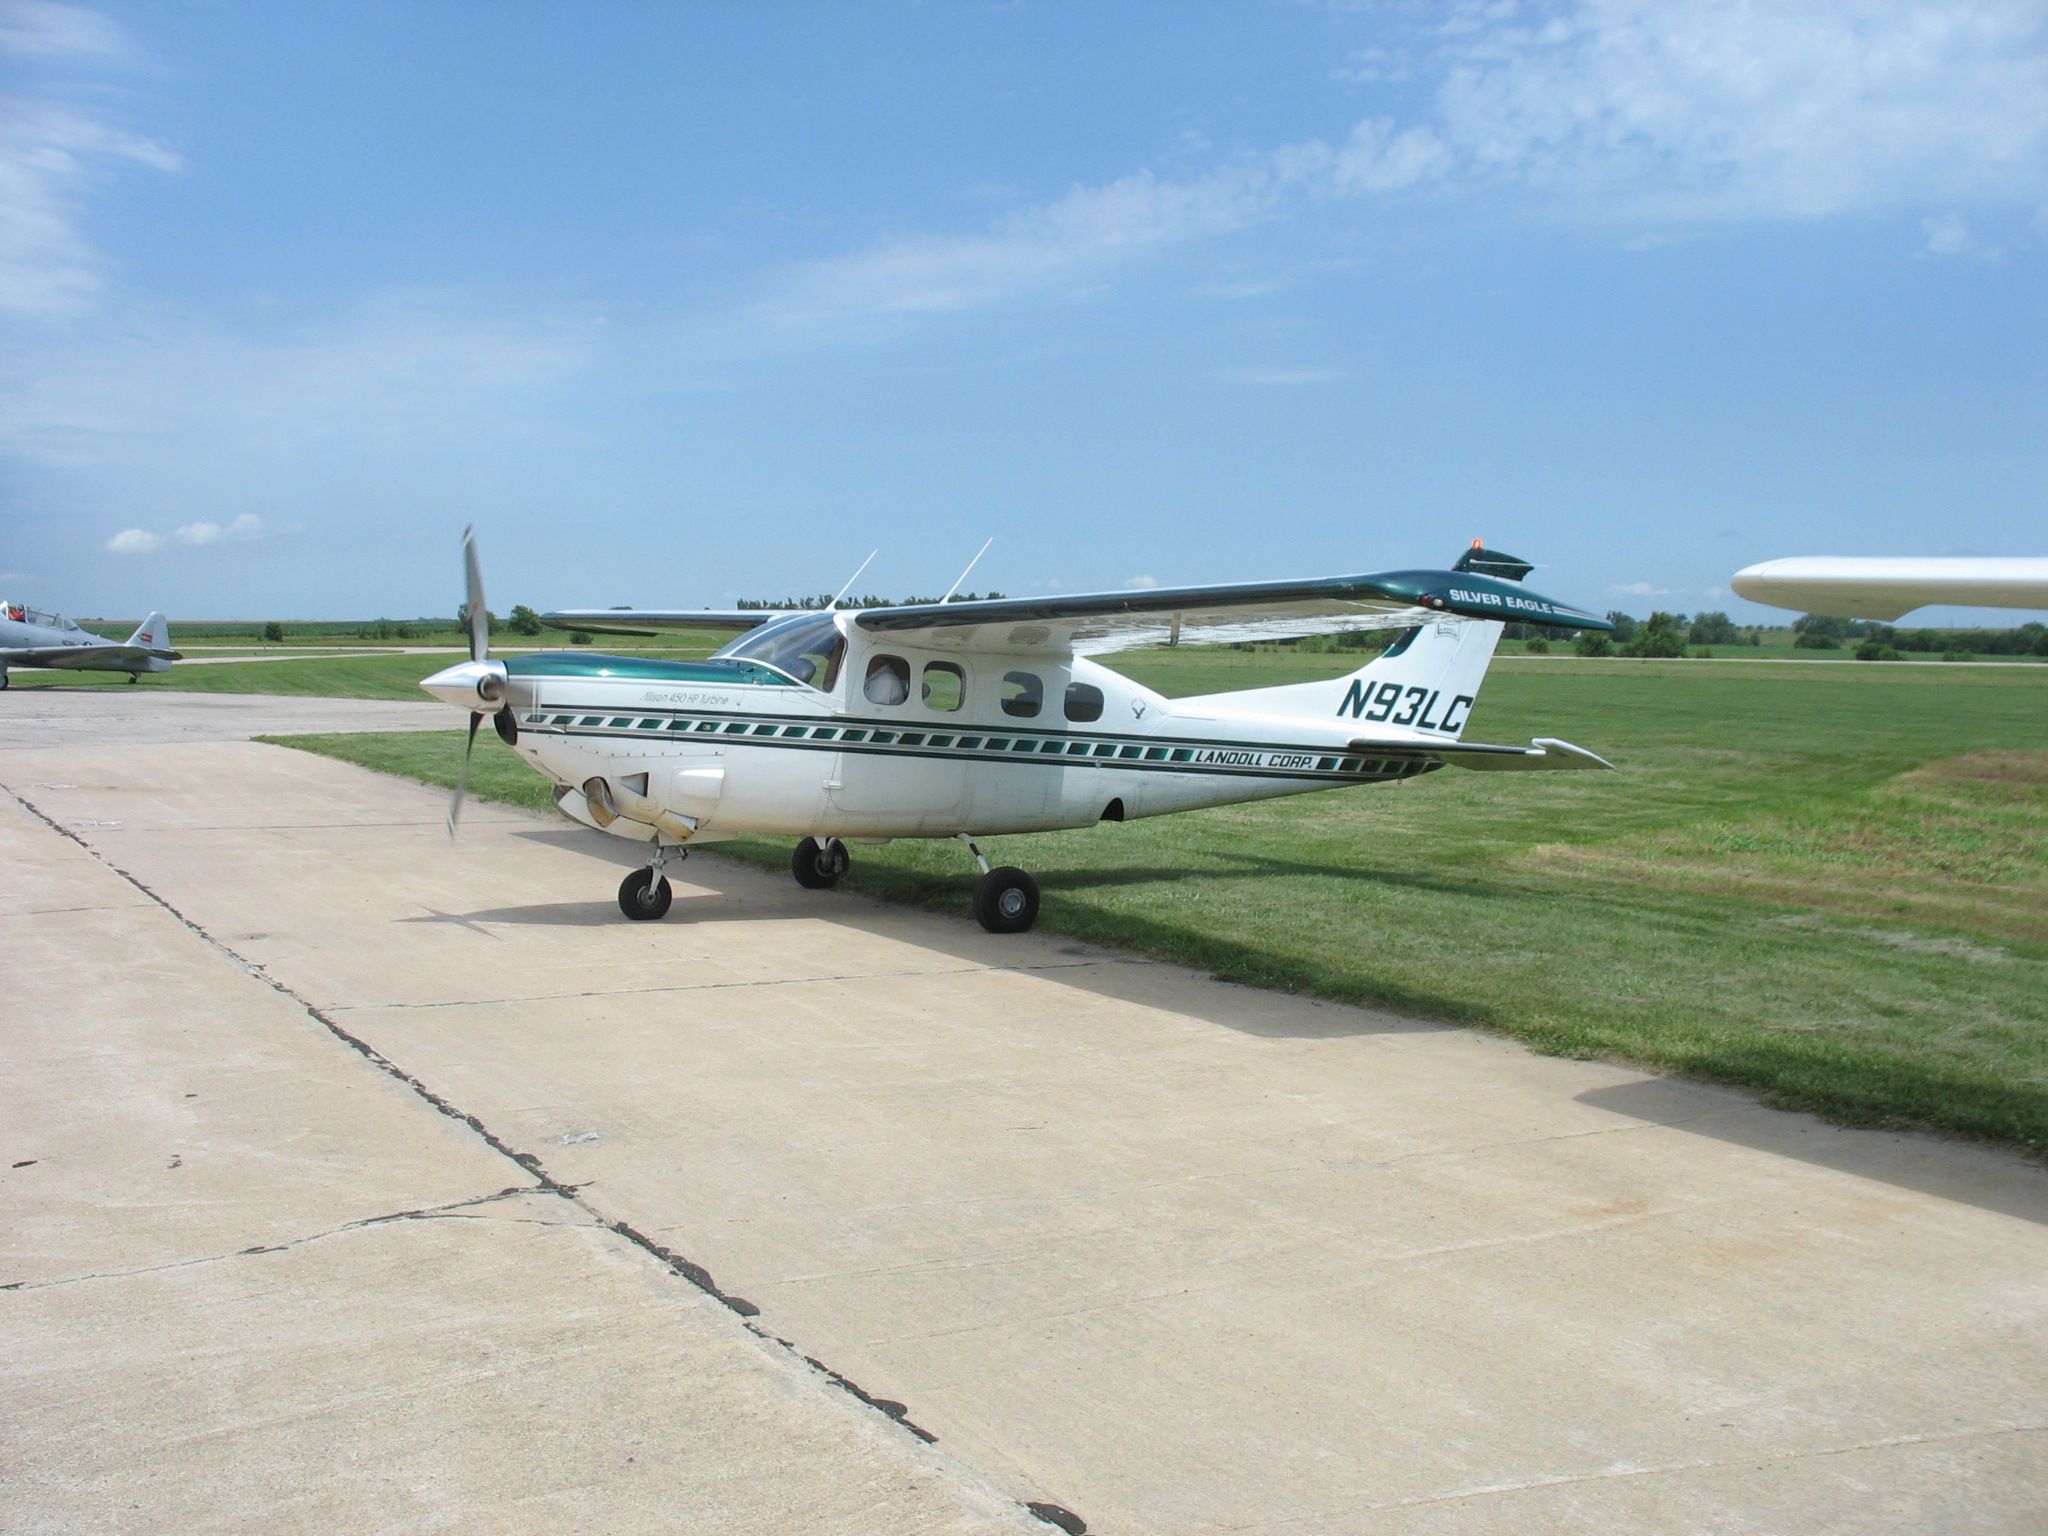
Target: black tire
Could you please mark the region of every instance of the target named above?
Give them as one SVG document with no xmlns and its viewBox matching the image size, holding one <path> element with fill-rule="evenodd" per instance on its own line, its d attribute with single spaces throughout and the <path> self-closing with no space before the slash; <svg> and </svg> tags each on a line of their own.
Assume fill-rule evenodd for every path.
<svg viewBox="0 0 2048 1536">
<path fill-rule="evenodd" d="M 619 905 L 625 916 L 636 921 L 660 920 L 670 909 L 673 894 L 670 882 L 649 868 L 644 867 L 631 872 L 620 885 L 618 895 Z"/>
<path fill-rule="evenodd" d="M 800 885 L 807 889 L 824 889 L 833 887 L 849 867 L 850 860 L 843 843 L 834 845 L 829 852 L 814 838 L 806 837 L 797 844 L 792 854 L 791 867 L 793 876 Z"/>
<path fill-rule="evenodd" d="M 1025 932 L 1033 926 L 1040 906 L 1039 891 L 1035 880 L 1023 870 L 1012 867 L 1000 867 L 981 877 L 975 897 L 975 916 L 986 931 L 999 934 Z"/>
</svg>

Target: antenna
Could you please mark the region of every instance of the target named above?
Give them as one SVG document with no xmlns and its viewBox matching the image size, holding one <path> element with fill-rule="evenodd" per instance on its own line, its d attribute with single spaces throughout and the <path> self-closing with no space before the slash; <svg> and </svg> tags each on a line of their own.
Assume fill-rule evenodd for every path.
<svg viewBox="0 0 2048 1536">
<path fill-rule="evenodd" d="M 990 536 L 945 594 L 940 600 L 941 604 L 950 601 L 976 565 L 993 542 L 993 536 Z"/>
<path fill-rule="evenodd" d="M 827 606 L 827 611 L 835 610 L 839 602 L 879 552 L 878 547 L 864 560 Z"/>
</svg>

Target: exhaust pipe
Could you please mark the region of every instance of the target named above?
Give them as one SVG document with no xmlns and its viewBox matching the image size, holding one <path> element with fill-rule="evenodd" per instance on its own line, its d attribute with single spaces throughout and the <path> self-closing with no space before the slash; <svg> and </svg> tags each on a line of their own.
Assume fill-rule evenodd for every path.
<svg viewBox="0 0 2048 1536">
<path fill-rule="evenodd" d="M 649 826 L 678 842 L 686 842 L 694 836 L 698 826 L 694 819 L 676 815 L 649 798 L 598 776 L 593 776 L 580 787 L 592 819 L 602 828 L 607 828 L 619 818 Z"/>
</svg>

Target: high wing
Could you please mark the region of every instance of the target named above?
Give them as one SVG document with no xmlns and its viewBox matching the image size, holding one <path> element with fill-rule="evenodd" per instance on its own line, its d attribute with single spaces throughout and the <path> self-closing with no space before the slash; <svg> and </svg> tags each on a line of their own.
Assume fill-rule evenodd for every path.
<svg viewBox="0 0 2048 1536">
<path fill-rule="evenodd" d="M 1461 564 L 1464 570 L 1408 570 L 1344 577 L 1138 590 L 1045 598 L 1009 598 L 862 610 L 852 621 L 866 632 L 930 648 L 1055 655 L 1098 654 L 1142 647 L 1271 640 L 1350 630 L 1411 625 L 1421 618 L 1447 614 L 1575 630 L 1610 630 L 1609 621 Z"/>
<path fill-rule="evenodd" d="M 549 612 L 541 615 L 542 622 L 553 628 L 611 635 L 646 636 L 681 630 L 719 630 L 741 633 L 799 610 L 766 609 L 682 610 L 573 609 Z"/>
</svg>

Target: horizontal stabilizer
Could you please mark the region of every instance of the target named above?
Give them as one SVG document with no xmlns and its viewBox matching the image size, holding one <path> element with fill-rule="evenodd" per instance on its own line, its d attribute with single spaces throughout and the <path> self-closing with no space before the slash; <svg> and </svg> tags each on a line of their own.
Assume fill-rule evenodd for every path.
<svg viewBox="0 0 2048 1536">
<path fill-rule="evenodd" d="M 1479 771 L 1613 770 L 1614 765 L 1588 750 L 1554 738 L 1537 738 L 1527 747 L 1474 743 L 1397 743 L 1359 739 L 1351 742 L 1349 750 L 1379 758 L 1411 758 L 1427 760 Z"/>
</svg>

